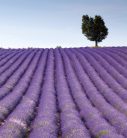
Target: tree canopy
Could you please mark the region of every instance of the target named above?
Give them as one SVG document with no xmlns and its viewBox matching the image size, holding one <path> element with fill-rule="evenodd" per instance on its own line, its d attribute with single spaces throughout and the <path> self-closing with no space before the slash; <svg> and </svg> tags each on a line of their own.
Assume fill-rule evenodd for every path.
<svg viewBox="0 0 127 138">
<path fill-rule="evenodd" d="M 98 42 L 100 42 L 104 39 L 105 39 L 108 34 L 108 28 L 106 27 L 104 22 L 101 16 L 96 15 L 94 18 L 90 17 L 87 15 L 83 15 L 82 18 L 82 33 L 86 36 L 88 40 L 95 41 L 95 46 L 98 47 Z"/>
</svg>

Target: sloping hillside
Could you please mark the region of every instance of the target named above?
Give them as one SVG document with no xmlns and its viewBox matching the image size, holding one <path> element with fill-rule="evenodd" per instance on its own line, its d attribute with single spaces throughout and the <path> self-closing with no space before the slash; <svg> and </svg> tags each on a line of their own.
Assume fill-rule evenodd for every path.
<svg viewBox="0 0 127 138">
<path fill-rule="evenodd" d="M 52 49 L 0 49 L 0 138 L 73 138 L 127 138 L 127 48 L 122 48 L 74 48 L 64 49 L 60 48 Z"/>
</svg>

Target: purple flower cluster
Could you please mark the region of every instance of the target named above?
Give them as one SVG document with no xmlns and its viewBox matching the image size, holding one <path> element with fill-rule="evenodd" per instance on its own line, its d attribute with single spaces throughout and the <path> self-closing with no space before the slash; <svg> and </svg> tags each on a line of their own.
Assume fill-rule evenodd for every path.
<svg viewBox="0 0 127 138">
<path fill-rule="evenodd" d="M 0 49 L 0 138 L 21 138 L 25 137 L 34 138 L 111 138 L 127 138 L 127 63 L 127 48 L 119 48 L 73 48 L 39 49 Z"/>
</svg>

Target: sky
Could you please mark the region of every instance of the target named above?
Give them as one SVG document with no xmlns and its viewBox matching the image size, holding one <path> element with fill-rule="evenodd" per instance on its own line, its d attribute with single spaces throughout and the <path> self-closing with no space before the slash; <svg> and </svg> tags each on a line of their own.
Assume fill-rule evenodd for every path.
<svg viewBox="0 0 127 138">
<path fill-rule="evenodd" d="M 95 45 L 93 41 L 89 41 L 82 33 L 81 27 L 82 21 L 82 16 L 87 14 L 92 17 L 96 15 L 102 16 L 109 31 L 109 34 L 106 39 L 99 43 L 100 46 L 127 46 L 127 0 L 0 0 L 0 47 L 5 48 L 24 48 L 31 47 L 38 48 L 36 47 L 43 48 L 54 48 L 58 46 L 65 47 L 78 47 L 93 46 Z"/>
</svg>

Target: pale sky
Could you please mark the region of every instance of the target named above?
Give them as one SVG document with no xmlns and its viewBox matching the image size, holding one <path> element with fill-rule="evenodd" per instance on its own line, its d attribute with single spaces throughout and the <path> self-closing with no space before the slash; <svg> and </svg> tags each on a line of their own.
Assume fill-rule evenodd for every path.
<svg viewBox="0 0 127 138">
<path fill-rule="evenodd" d="M 21 48 L 34 47 L 47 48 L 59 46 L 66 47 L 78 47 L 93 46 L 94 42 L 89 40 L 82 34 L 81 27 L 82 19 L 82 15 L 88 14 L 90 16 L 99 15 L 103 17 L 105 23 L 109 30 L 109 34 L 107 38 L 101 43 L 98 45 L 107 46 L 127 46 L 127 0 L 0 0 L 0 47 L 7 48 Z"/>
</svg>

